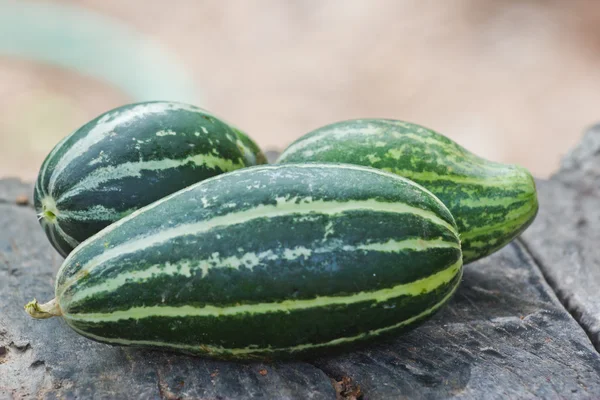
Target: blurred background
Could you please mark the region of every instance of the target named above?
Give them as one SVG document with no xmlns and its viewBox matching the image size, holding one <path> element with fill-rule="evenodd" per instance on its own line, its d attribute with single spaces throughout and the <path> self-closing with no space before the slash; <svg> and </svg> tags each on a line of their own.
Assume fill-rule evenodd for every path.
<svg viewBox="0 0 600 400">
<path fill-rule="evenodd" d="M 125 103 L 153 99 L 178 100 L 203 106 L 248 132 L 265 150 L 282 149 L 299 135 L 337 120 L 365 117 L 387 117 L 415 122 L 441 132 L 480 155 L 494 160 L 521 164 L 540 177 L 547 177 L 558 167 L 561 156 L 578 141 L 584 129 L 600 120 L 600 0 L 176 0 L 167 2 L 159 0 L 0 0 L 0 176 L 15 176 L 34 181 L 41 162 L 57 141 L 100 113 Z"/>
</svg>

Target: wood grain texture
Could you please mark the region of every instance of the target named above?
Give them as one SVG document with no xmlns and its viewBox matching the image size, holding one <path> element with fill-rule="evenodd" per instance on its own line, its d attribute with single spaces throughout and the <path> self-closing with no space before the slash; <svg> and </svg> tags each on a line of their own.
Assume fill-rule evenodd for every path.
<svg viewBox="0 0 600 400">
<path fill-rule="evenodd" d="M 581 143 L 564 158 L 560 171 L 548 181 L 538 181 L 540 211 L 535 223 L 523 234 L 522 241 L 538 262 L 543 273 L 563 304 L 585 329 L 596 348 L 600 351 L 600 172 L 600 124 L 587 131 Z"/>
<path fill-rule="evenodd" d="M 402 398 L 594 398 L 600 396 L 600 358 L 583 330 L 558 301 L 524 246 L 517 242 L 492 256 L 466 267 L 463 285 L 451 304 L 432 320 L 406 335 L 335 357 L 274 364 L 218 362 L 166 353 L 112 347 L 87 340 L 73 332 L 60 320 L 34 321 L 25 314 L 22 306 L 34 296 L 44 300 L 51 298 L 53 279 L 61 260 L 47 242 L 38 226 L 33 209 L 6 203 L 0 205 L 0 333 L 0 397 L 81 398 L 173 398 L 230 399 L 244 398 L 283 399 L 303 398 L 322 399 L 352 398 L 375 399 Z M 15 182 L 0 182 L 0 193 L 10 193 Z"/>
</svg>

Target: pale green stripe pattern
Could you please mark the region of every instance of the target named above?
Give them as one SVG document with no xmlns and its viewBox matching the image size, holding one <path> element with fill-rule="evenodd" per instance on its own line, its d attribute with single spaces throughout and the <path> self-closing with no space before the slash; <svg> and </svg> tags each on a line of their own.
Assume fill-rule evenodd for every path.
<svg viewBox="0 0 600 400">
<path fill-rule="evenodd" d="M 105 236 L 130 220 L 143 213 L 149 212 L 153 209 L 172 199 L 183 195 L 188 192 L 196 189 L 196 185 L 192 185 L 165 197 L 137 210 L 129 215 L 112 224 L 97 234 L 94 238 L 100 238 Z M 346 164 L 316 163 L 308 163 L 304 164 L 295 164 L 293 168 L 317 168 L 321 167 L 325 168 L 364 171 L 365 167 Z M 400 180 L 415 187 L 424 192 L 430 194 L 437 203 L 444 208 L 447 208 L 438 198 L 425 188 L 410 180 L 392 173 L 372 168 L 368 168 L 370 172 Z M 224 174 L 212 177 L 203 181 L 205 183 L 218 181 L 224 179 L 231 179 L 231 177 L 249 173 L 257 170 L 257 167 L 250 169 L 240 169 Z M 265 170 L 284 170 L 289 167 L 286 165 L 263 165 L 258 168 Z M 79 251 L 76 247 L 69 255 L 66 261 L 73 257 Z M 440 221 L 450 227 L 451 232 L 456 232 L 455 228 L 436 216 Z"/>
<path fill-rule="evenodd" d="M 157 347 L 202 354 L 213 355 L 227 355 L 236 356 L 242 358 L 252 358 L 253 354 L 258 355 L 268 353 L 284 352 L 290 354 L 346 344 L 378 336 L 382 334 L 408 326 L 431 315 L 447 302 L 452 297 L 459 285 L 457 284 L 452 290 L 437 303 L 431 307 L 412 317 L 393 325 L 369 331 L 355 336 L 338 338 L 327 342 L 319 343 L 309 343 L 283 348 L 274 348 L 270 347 L 264 348 L 255 347 L 237 348 L 228 348 L 201 344 L 195 345 L 191 345 L 154 341 L 148 341 L 119 339 L 102 337 L 88 333 L 76 327 L 71 320 L 67 316 L 66 320 L 74 330 L 83 335 L 93 339 L 108 343 L 123 345 L 138 346 L 146 346 Z M 459 268 L 459 274 L 462 274 L 462 268 Z"/>
<path fill-rule="evenodd" d="M 61 202 L 82 192 L 95 189 L 100 185 L 107 182 L 121 179 L 127 177 L 141 177 L 141 171 L 157 171 L 181 167 L 191 163 L 197 166 L 204 166 L 211 169 L 217 167 L 225 172 L 230 171 L 244 167 L 244 165 L 228 159 L 217 157 L 211 154 L 198 154 L 181 159 L 167 159 L 132 162 L 128 162 L 121 164 L 97 169 L 58 197 L 57 202 Z"/>
<path fill-rule="evenodd" d="M 52 197 L 57 180 L 66 169 L 70 163 L 88 152 L 89 148 L 112 134 L 115 129 L 125 123 L 138 119 L 148 118 L 149 115 L 156 114 L 160 114 L 169 111 L 184 110 L 192 112 L 199 112 L 206 113 L 206 111 L 194 106 L 182 103 L 168 102 L 160 102 L 156 103 L 145 103 L 139 104 L 132 108 L 124 110 L 117 110 L 103 115 L 96 123 L 89 133 L 70 146 L 68 150 L 61 155 L 52 172 L 49 182 L 49 193 Z"/>
<path fill-rule="evenodd" d="M 253 267 L 245 261 L 252 260 L 257 266 L 263 258 L 271 260 L 279 258 L 271 251 L 266 251 L 261 254 L 248 253 L 241 257 L 229 257 L 225 259 L 211 260 L 194 261 L 198 264 L 192 268 L 189 260 L 174 264 L 160 265 L 154 265 L 142 271 L 125 272 L 114 278 L 103 281 L 95 286 L 80 289 L 68 300 L 72 304 L 103 292 L 109 293 L 114 291 L 126 284 L 140 284 L 149 279 L 161 279 L 171 276 L 180 275 L 191 277 L 196 270 L 201 270 L 203 278 L 211 268 L 230 268 L 237 269 L 242 266 L 246 268 Z M 341 247 L 345 251 L 367 250 L 383 252 L 397 252 L 409 250 L 420 251 L 435 248 L 453 248 L 460 249 L 459 244 L 436 240 L 427 241 L 411 239 L 399 242 L 391 240 L 383 243 L 373 243 Z M 447 269 L 424 279 L 381 291 L 371 295 L 378 301 L 386 300 L 391 297 L 402 295 L 417 295 L 422 294 L 421 290 L 426 289 L 428 293 L 438 281 L 446 278 L 449 273 L 459 268 L 462 260 Z M 351 297 L 356 300 L 346 302 L 340 297 L 323 297 L 314 300 L 294 301 L 288 301 L 281 303 L 276 303 L 280 309 L 274 311 L 293 310 L 299 304 L 306 304 L 302 308 L 308 308 L 314 301 L 316 307 L 320 301 L 327 303 L 330 298 L 333 304 L 344 304 L 357 301 L 363 301 L 361 296 L 356 295 Z M 204 308 L 189 308 L 190 315 L 212 315 L 227 315 L 234 309 L 242 310 L 244 306 L 224 308 L 208 306 Z M 167 307 L 159 306 L 133 310 L 127 310 L 116 313 L 111 313 L 111 320 L 115 315 L 130 316 L 135 319 L 136 312 L 147 312 L 151 309 L 155 309 L 161 315 L 168 315 Z M 325 253 L 332 250 L 328 247 L 314 250 L 296 248 L 289 251 L 291 255 L 285 259 L 289 261 L 303 256 L 310 252 L 320 252 Z M 77 319 L 87 319 L 86 315 L 78 314 Z M 184 311 L 186 307 L 179 307 L 171 311 L 179 310 Z M 259 309 L 267 310 L 268 306 L 264 305 Z M 108 314 L 88 314 L 91 316 Z"/>
<path fill-rule="evenodd" d="M 132 239 L 122 244 L 109 249 L 90 260 L 81 267 L 79 274 L 88 273 L 96 267 L 112 259 L 123 255 L 145 250 L 158 244 L 163 243 L 180 236 L 198 234 L 215 228 L 244 223 L 257 218 L 271 218 L 281 216 L 300 214 L 309 214 L 316 213 L 326 215 L 338 215 L 348 211 L 364 210 L 381 212 L 402 213 L 417 215 L 434 223 L 444 227 L 458 236 L 454 227 L 431 211 L 424 210 L 401 203 L 387 203 L 374 200 L 350 201 L 345 202 L 325 201 L 302 202 L 298 204 L 299 199 L 295 198 L 290 199 L 280 198 L 276 205 L 261 205 L 247 210 L 224 215 L 195 223 L 183 225 L 152 233 L 145 232 L 145 236 L 137 239 Z M 78 279 L 76 275 L 65 283 L 58 296 L 60 297 Z M 72 252 L 63 265 L 67 265 L 69 260 L 77 253 Z"/>
</svg>

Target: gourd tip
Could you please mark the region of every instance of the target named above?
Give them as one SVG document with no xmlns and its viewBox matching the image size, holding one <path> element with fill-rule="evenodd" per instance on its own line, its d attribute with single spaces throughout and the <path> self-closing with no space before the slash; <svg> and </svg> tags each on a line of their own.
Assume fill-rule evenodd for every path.
<svg viewBox="0 0 600 400">
<path fill-rule="evenodd" d="M 26 312 L 32 317 L 36 319 L 45 319 L 53 317 L 62 315 L 58 302 L 54 299 L 53 299 L 47 303 L 41 304 L 35 299 L 24 306 Z"/>
</svg>

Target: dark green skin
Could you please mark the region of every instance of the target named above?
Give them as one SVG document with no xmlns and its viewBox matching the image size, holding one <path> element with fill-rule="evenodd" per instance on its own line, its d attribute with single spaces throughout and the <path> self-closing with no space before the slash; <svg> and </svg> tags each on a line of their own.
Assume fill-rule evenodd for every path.
<svg viewBox="0 0 600 400">
<path fill-rule="evenodd" d="M 530 173 L 520 166 L 491 162 L 475 155 L 441 134 L 427 128 L 407 122 L 383 119 L 363 119 L 339 122 L 319 128 L 303 136 L 291 144 L 281 155 L 276 163 L 319 162 L 334 162 L 368 166 L 392 172 L 417 182 L 437 196 L 451 211 L 456 221 L 461 237 L 464 263 L 473 262 L 502 248 L 525 230 L 533 221 L 537 213 L 538 205 L 535 183 Z"/>
<path fill-rule="evenodd" d="M 462 278 L 461 272 L 452 281 L 427 295 L 414 298 L 408 296 L 384 303 L 367 302 L 347 307 L 335 306 L 306 311 L 295 311 L 292 319 L 287 313 L 274 313 L 258 318 L 250 316 L 220 317 L 218 321 L 210 321 L 205 318 L 186 317 L 182 318 L 148 318 L 141 322 L 132 320 L 98 324 L 77 323 L 77 327 L 91 333 L 108 337 L 146 340 L 149 336 L 175 343 L 182 343 L 182 332 L 186 332 L 184 343 L 200 343 L 204 342 L 223 343 L 233 346 L 243 346 L 249 343 L 275 347 L 304 342 L 309 338 L 335 338 L 336 336 L 355 335 L 368 331 L 374 327 L 391 325 L 435 305 L 437 301 L 457 288 Z M 299 352 L 278 351 L 252 354 L 241 357 L 232 354 L 204 352 L 201 348 L 197 351 L 175 351 L 209 358 L 229 360 L 275 360 L 300 359 L 340 353 L 374 343 L 375 337 L 365 337 L 352 342 L 329 347 L 306 350 Z M 377 341 L 388 340 L 406 332 L 413 330 L 431 318 L 432 314 L 406 326 L 386 332 L 376 337 Z M 389 309 L 400 310 L 390 314 Z M 326 326 L 320 321 L 327 321 Z"/>
<path fill-rule="evenodd" d="M 142 207 L 183 188 L 216 175 L 239 168 L 266 163 L 266 158 L 255 143 L 242 132 L 202 109 L 193 106 L 164 102 L 149 102 L 126 105 L 103 114 L 81 127 L 59 144 L 43 163 L 34 192 L 35 207 L 40 216 L 40 221 L 54 247 L 65 257 L 74 247 L 50 222 L 52 215 L 48 217 L 43 198 L 50 197 L 55 201 L 57 212 L 58 224 L 63 231 L 77 242 L 81 242 L 117 220 Z M 61 197 L 93 174 L 105 169 L 110 176 L 110 168 L 121 168 L 128 163 L 149 162 L 168 159 L 177 161 L 205 154 L 233 162 L 232 166 L 199 165 L 191 161 L 183 165 L 161 169 L 142 169 L 137 173 L 104 182 L 66 198 Z M 57 166 L 73 147 L 99 132 L 103 137 L 88 146 L 61 171 L 57 172 Z M 111 215 L 97 214 L 86 210 L 99 206 L 111 210 Z M 128 115 L 109 130 L 101 128 L 124 115 Z M 155 111 L 141 115 L 145 107 L 156 107 Z M 57 177 L 52 188 L 50 183 L 56 173 Z M 175 108 L 168 108 L 168 104 L 174 104 Z M 77 218 L 72 213 L 80 213 Z"/>
<path fill-rule="evenodd" d="M 460 280 L 461 272 L 431 292 L 414 296 L 401 295 L 381 302 L 362 301 L 346 305 L 326 305 L 288 312 L 246 313 L 219 316 L 151 317 L 99 322 L 71 320 L 82 314 L 102 314 L 148 306 L 193 307 L 267 304 L 377 291 L 426 278 L 460 261 L 461 253 L 453 219 L 448 210 L 433 196 L 418 186 L 389 174 L 381 174 L 369 168 L 328 165 L 287 165 L 249 168 L 204 181 L 166 200 L 155 203 L 93 237 L 68 257 L 57 276 L 56 295 L 66 321 L 81 333 L 92 338 L 139 340 L 199 346 L 196 350 L 178 350 L 218 358 L 277 358 L 302 355 L 313 351 L 287 352 L 256 352 L 242 357 L 226 352 L 227 348 L 244 348 L 250 346 L 282 348 L 352 336 L 396 324 L 431 308 L 454 291 Z M 141 273 L 151 267 L 170 268 L 184 261 L 194 265 L 218 253 L 218 259 L 241 258 L 247 253 L 258 254 L 270 251 L 274 255 L 251 267 L 230 268 L 215 262 L 204 276 L 199 269 L 190 276 L 179 274 L 153 276 L 141 283 L 132 280 L 118 287 L 80 299 L 73 298 L 81 291 L 102 287 L 111 280 L 134 272 Z M 281 199 L 290 199 L 291 213 L 271 217 L 269 210 L 246 222 L 214 227 L 207 231 L 177 235 L 163 241 L 152 240 L 191 223 L 201 227 L 220 217 L 232 218 L 249 210 L 261 210 L 262 206 L 280 205 Z M 319 213 L 323 203 L 348 204 L 372 199 L 385 206 L 401 203 L 432 213 L 453 228 L 448 228 L 417 215 L 360 208 L 333 215 Z M 349 251 L 343 247 L 405 239 L 441 240 L 457 247 L 396 251 Z M 286 251 L 299 247 L 310 249 L 312 254 L 291 259 L 285 258 Z M 385 335 L 407 330 L 429 317 L 433 312 Z M 293 207 L 307 203 L 312 211 L 302 214 L 293 213 Z M 120 250 L 138 241 L 148 244 L 132 252 Z M 225 347 L 225 351 L 217 353 L 204 349 L 200 344 Z M 373 339 L 365 337 L 355 340 L 352 344 Z M 110 257 L 96 264 L 95 257 Z M 318 347 L 317 353 L 328 350 Z M 327 251 L 317 252 L 325 246 Z"/>
</svg>

